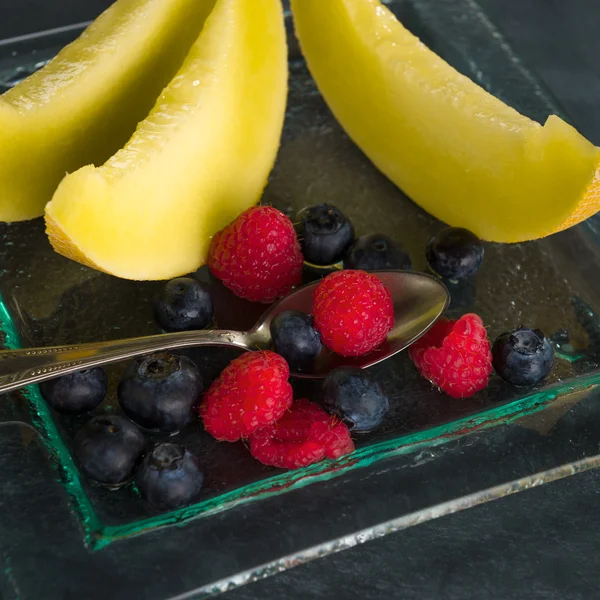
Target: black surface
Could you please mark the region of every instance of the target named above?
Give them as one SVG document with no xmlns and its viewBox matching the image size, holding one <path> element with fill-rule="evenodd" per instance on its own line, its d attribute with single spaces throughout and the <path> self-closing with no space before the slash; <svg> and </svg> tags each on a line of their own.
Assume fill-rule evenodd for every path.
<svg viewBox="0 0 600 600">
<path fill-rule="evenodd" d="M 600 581 L 597 554 L 600 549 L 598 505 L 600 474 L 591 472 L 438 520 L 324 559 L 230 593 L 230 600 L 261 598 L 397 598 L 442 599 L 475 598 L 560 598 L 565 600 L 596 597 Z M 595 117 L 600 99 L 600 42 L 597 38 L 600 22 L 598 0 L 480 0 L 518 51 L 558 97 L 583 133 L 598 143 L 600 139 L 600 121 Z M 89 19 L 109 2 L 97 0 L 34 0 L 0 0 L 0 38 Z M 20 592 L 11 584 L 10 567 L 3 558 L 6 578 L 1 580 L 0 598 L 17 598 Z M 0 512 L 11 517 L 26 509 L 27 501 L 37 493 L 33 487 L 18 494 L 22 504 L 18 510 L 0 503 Z M 66 537 L 80 535 L 66 515 L 58 516 L 52 528 Z M 169 563 L 154 566 L 156 581 L 181 577 Z M 47 491 L 49 505 L 62 502 L 63 487 L 49 483 Z M 64 567 L 76 570 L 77 562 L 71 557 L 51 557 Z M 71 593 L 64 591 L 63 598 L 85 598 L 81 588 Z M 237 531 L 223 529 L 223 543 L 230 543 Z M 103 582 L 103 569 L 99 569 L 97 581 L 89 581 L 90 588 Z M 23 431 L 14 431 L 14 443 L 23 444 Z M 41 473 L 42 464 L 32 459 L 30 468 Z M 35 536 L 30 543 L 31 553 L 36 554 Z M 41 555 L 37 557 L 41 565 L 50 558 Z M 259 524 L 250 524 L 259 536 Z M 3 483 L 7 495 L 10 482 Z M 105 564 L 108 572 L 115 565 Z M 148 595 L 141 589 L 140 599 Z M 65 589 L 57 580 L 57 589 Z"/>
<path fill-rule="evenodd" d="M 419 526 L 280 574 L 275 577 L 238 589 L 226 595 L 227 600 L 255 600 L 259 598 L 315 598 L 431 600 L 541 599 L 572 600 L 597 598 L 599 578 L 597 568 L 598 534 L 600 519 L 597 515 L 599 476 L 591 472 Z"/>
<path fill-rule="evenodd" d="M 112 0 L 0 0 L 0 39 L 8 38 L 85 21 L 92 19 L 111 4 Z"/>
</svg>

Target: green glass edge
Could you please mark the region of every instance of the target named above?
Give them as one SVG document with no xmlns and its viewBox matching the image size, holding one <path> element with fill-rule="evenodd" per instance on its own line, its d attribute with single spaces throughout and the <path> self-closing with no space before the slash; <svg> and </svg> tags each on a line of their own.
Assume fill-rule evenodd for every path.
<svg viewBox="0 0 600 600">
<path fill-rule="evenodd" d="M 81 484 L 78 470 L 71 456 L 60 435 L 48 406 L 41 396 L 37 384 L 24 388 L 22 392 L 32 408 L 32 424 L 36 427 L 53 463 L 57 468 L 68 495 L 76 509 L 81 521 L 86 543 L 91 546 L 93 542 L 92 532 L 100 529 L 102 525 L 93 508 Z M 9 349 L 17 349 L 21 347 L 18 333 L 13 320 L 1 294 L 0 296 L 0 329 L 5 337 L 5 346 Z"/>
<path fill-rule="evenodd" d="M 97 516 L 82 486 L 76 466 L 58 431 L 50 410 L 39 392 L 38 386 L 30 386 L 23 392 L 33 409 L 33 421 L 40 431 L 43 442 L 58 469 L 69 496 L 82 522 L 86 544 L 96 551 L 112 542 L 144 533 L 161 527 L 184 524 L 195 518 L 211 515 L 245 503 L 281 494 L 320 481 L 327 481 L 355 469 L 368 467 L 383 459 L 415 452 L 425 447 L 434 447 L 462 437 L 472 432 L 510 423 L 517 419 L 541 411 L 559 396 L 600 385 L 600 373 L 595 373 L 535 393 L 525 397 L 452 422 L 360 448 L 351 454 L 334 461 L 324 461 L 299 470 L 284 472 L 218 496 L 169 513 L 119 526 L 104 526 Z M 0 295 L 0 328 L 5 336 L 5 344 L 8 349 L 20 349 L 20 341 L 14 322 L 3 300 Z"/>
</svg>

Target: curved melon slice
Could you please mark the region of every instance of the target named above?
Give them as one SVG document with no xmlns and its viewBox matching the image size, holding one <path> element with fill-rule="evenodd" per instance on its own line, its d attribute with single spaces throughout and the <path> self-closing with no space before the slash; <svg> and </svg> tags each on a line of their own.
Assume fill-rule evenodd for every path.
<svg viewBox="0 0 600 600">
<path fill-rule="evenodd" d="M 512 109 L 455 70 L 425 46 L 399 23 L 392 13 L 377 0 L 291 0 L 296 32 L 313 77 L 334 114 L 349 135 L 378 168 L 424 209 L 448 224 L 469 228 L 487 241 L 516 242 L 542 237 L 572 225 L 594 214 L 600 207 L 600 177 L 595 175 L 598 163 L 598 150 L 570 126 L 556 116 L 551 116 L 543 127 Z"/>
<path fill-rule="evenodd" d="M 24 220 L 40 216 L 65 173 L 90 163 L 102 164 L 130 138 L 138 122 L 147 116 L 161 91 L 180 67 L 214 4 L 214 0 L 118 0 L 81 34 L 78 39 L 64 49 L 46 66 L 23 81 L 0 97 L 0 221 Z"/>
<path fill-rule="evenodd" d="M 63 180 L 46 209 L 47 230 L 51 243 L 59 253 L 97 269 L 125 278 L 142 280 L 170 278 L 193 271 L 205 262 L 211 236 L 259 199 L 277 154 L 285 110 L 287 87 L 287 47 L 281 0 L 218 0 L 201 34 L 180 70 L 126 146 L 101 167 L 86 166 Z"/>
</svg>

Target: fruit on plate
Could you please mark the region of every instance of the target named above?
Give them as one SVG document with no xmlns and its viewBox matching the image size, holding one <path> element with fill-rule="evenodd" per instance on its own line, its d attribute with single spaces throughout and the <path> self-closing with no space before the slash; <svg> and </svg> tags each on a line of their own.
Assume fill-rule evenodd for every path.
<svg viewBox="0 0 600 600">
<path fill-rule="evenodd" d="M 273 424 L 257 431 L 249 438 L 251 455 L 264 464 L 289 469 L 300 468 L 326 459 L 335 459 L 354 451 L 354 445 L 347 426 L 336 417 L 328 414 L 321 406 L 306 399 L 297 399 L 280 420 Z"/>
<path fill-rule="evenodd" d="M 276 156 L 284 117 L 287 88 L 287 47 L 281 0 L 218 0 L 201 33 L 179 71 L 163 92 L 148 117 L 142 122 L 128 143 L 101 167 L 87 166 L 64 178 L 46 209 L 47 231 L 52 245 L 59 253 L 99 270 L 125 278 L 141 280 L 166 279 L 192 272 L 205 262 L 211 237 L 259 199 Z"/>
<path fill-rule="evenodd" d="M 517 242 L 542 237 L 571 226 L 594 214 L 600 207 L 600 169 L 597 173 L 598 149 L 557 116 L 550 116 L 543 126 L 523 116 L 456 71 L 401 25 L 392 13 L 377 0 L 291 0 L 296 32 L 313 77 L 332 111 L 350 136 L 380 170 L 428 212 L 450 225 L 467 228 L 486 241 Z"/>
<path fill-rule="evenodd" d="M 469 313 L 457 320 L 439 319 L 429 331 L 409 347 L 409 356 L 423 377 L 453 398 L 467 398 L 482 390 L 487 386 L 492 368 L 492 355 L 486 329 L 481 318 L 477 314 Z"/>
<path fill-rule="evenodd" d="M 338 368 L 330 372 L 323 382 L 322 391 L 322 404 L 329 413 L 337 417 L 346 424 L 351 431 L 359 433 L 370 432 L 381 424 L 389 410 L 389 400 L 381 385 L 377 381 L 368 371 L 355 367 L 347 366 Z"/>
<path fill-rule="evenodd" d="M 456 281 L 470 277 L 478 271 L 483 261 L 484 255 L 484 247 L 481 241 L 471 232 L 463 228 L 450 227 L 439 232 L 431 238 L 426 248 L 426 258 L 431 269 L 441 277 L 452 281 Z"/>
<path fill-rule="evenodd" d="M 193 407 L 199 402 L 203 389 L 203 381 L 197 366 L 190 358 L 165 352 L 157 352 L 134 361 L 125 372 L 118 386 L 118 401 L 125 415 L 140 426 L 148 429 L 172 434 L 179 430 L 191 420 Z"/>
<path fill-rule="evenodd" d="M 187 505 L 196 499 L 202 488 L 204 477 L 196 459 L 191 452 L 181 445 L 166 442 L 158 444 L 145 456 L 136 476 L 136 483 L 141 494 L 154 509 L 161 510 L 172 509 Z"/>
<path fill-rule="evenodd" d="M 155 298 L 154 303 L 155 316 L 159 324 L 167 331 L 180 331 L 206 329 L 212 323 L 214 307 L 211 290 L 209 285 L 196 279 L 188 277 L 174 279 L 166 283 Z"/>
<path fill-rule="evenodd" d="M 314 326 L 312 316 L 295 310 L 287 310 L 277 314 L 270 323 L 270 332 L 272 337 L 274 350 L 284 358 L 292 371 L 310 370 L 323 348 L 320 335 Z"/>
<path fill-rule="evenodd" d="M 91 163 L 102 164 L 129 139 L 139 121 L 146 117 L 161 91 L 177 71 L 198 35 L 215 0 L 118 0 L 51 62 L 0 97 L 0 140 L 4 151 L 0 159 L 0 221 L 25 220 L 40 216 L 65 173 Z"/>
<path fill-rule="evenodd" d="M 270 206 L 255 206 L 245 211 L 226 227 L 215 234 L 210 243 L 207 262 L 212 274 L 237 296 L 255 302 L 271 303 L 278 298 L 287 295 L 302 279 L 303 258 L 292 221 L 280 211 Z"/>
<path fill-rule="evenodd" d="M 326 204 L 320 204 L 303 208 L 296 216 L 296 230 L 304 257 L 307 262 L 317 265 L 332 265 L 342 260 L 344 254 L 354 240 L 355 234 L 353 224 L 337 207 Z"/>
<path fill-rule="evenodd" d="M 394 269 L 403 270 L 411 270 L 412 266 L 412 262 L 409 254 L 401 246 L 388 236 L 381 234 L 374 233 L 362 236 L 352 245 L 344 259 L 343 265 L 345 269 L 372 271 L 379 270 L 390 270 Z"/>
<path fill-rule="evenodd" d="M 495 341 L 492 348 L 493 364 L 494 369 L 503 379 L 517 386 L 530 386 L 539 384 L 551 371 L 554 359 L 554 349 L 549 339 L 538 329 L 531 329 L 520 325 L 516 330 L 501 334 Z"/>
<path fill-rule="evenodd" d="M 270 351 L 248 352 L 233 360 L 213 383 L 204 396 L 199 412 L 206 431 L 218 440 L 233 442 L 247 438 L 258 429 L 271 425 L 280 419 L 291 406 L 293 399 L 293 390 L 288 380 L 290 373 L 288 364 L 282 357 Z"/>
<path fill-rule="evenodd" d="M 73 415 L 79 415 L 91 411 L 100 405 L 106 396 L 108 382 L 106 372 L 100 367 L 94 367 L 41 382 L 39 386 L 40 392 L 48 404 L 59 413 Z"/>
<path fill-rule="evenodd" d="M 124 417 L 113 415 L 95 417 L 78 431 L 74 439 L 74 454 L 83 472 L 91 479 L 109 486 L 116 486 L 125 482 L 130 478 L 145 448 L 145 438 L 139 429 L 130 421 Z"/>
</svg>

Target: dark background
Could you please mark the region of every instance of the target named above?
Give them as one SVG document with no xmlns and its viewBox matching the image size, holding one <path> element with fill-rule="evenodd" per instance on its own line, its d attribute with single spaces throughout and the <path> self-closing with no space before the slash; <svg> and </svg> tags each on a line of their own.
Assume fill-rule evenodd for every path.
<svg viewBox="0 0 600 600">
<path fill-rule="evenodd" d="M 600 598 L 600 476 L 596 471 L 571 478 L 407 530 L 295 569 L 228 594 L 227 600 L 318 598 L 404 599 L 459 600 L 497 598 L 507 600 L 524 598 L 568 600 Z M 478 0 L 525 62 L 546 84 L 563 105 L 579 129 L 593 141 L 600 145 L 600 119 L 596 116 L 600 101 L 600 0 Z M 0 39 L 91 19 L 110 4 L 111 0 L 0 0 Z"/>
</svg>

